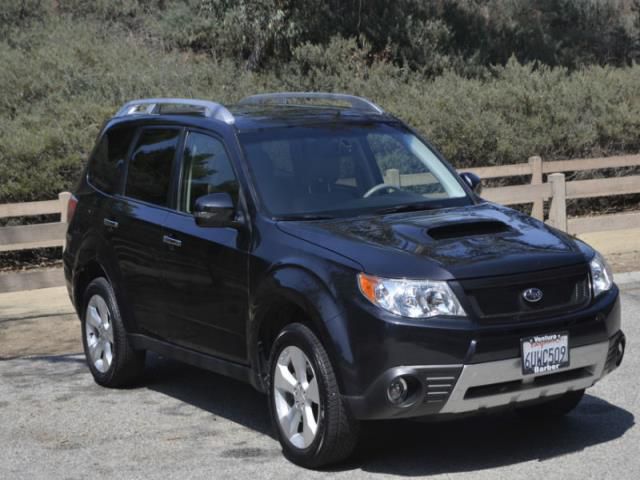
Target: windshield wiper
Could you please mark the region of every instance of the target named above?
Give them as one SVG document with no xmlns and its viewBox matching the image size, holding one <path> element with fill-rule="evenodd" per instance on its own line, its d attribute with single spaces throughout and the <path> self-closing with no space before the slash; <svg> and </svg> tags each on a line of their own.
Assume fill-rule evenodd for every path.
<svg viewBox="0 0 640 480">
<path fill-rule="evenodd" d="M 431 205 L 423 203 L 413 203 L 409 204 L 402 204 L 383 208 L 375 210 L 375 214 L 382 214 L 382 215 L 394 213 L 408 212 L 426 210 L 432 210 L 437 207 Z"/>
<path fill-rule="evenodd" d="M 293 214 L 289 215 L 276 216 L 275 220 L 282 221 L 302 221 L 323 220 L 327 220 L 334 219 L 334 216 L 318 214 Z"/>
</svg>

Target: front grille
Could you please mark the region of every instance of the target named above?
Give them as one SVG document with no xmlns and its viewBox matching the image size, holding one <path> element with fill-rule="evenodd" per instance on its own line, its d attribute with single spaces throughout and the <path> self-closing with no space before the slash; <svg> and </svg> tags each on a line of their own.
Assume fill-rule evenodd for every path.
<svg viewBox="0 0 640 480">
<path fill-rule="evenodd" d="M 468 301 L 479 320 L 484 323 L 496 323 L 539 318 L 554 313 L 561 313 L 574 311 L 587 305 L 591 299 L 588 267 L 581 265 L 573 267 L 523 274 L 463 281 L 460 282 Z M 537 288 L 543 292 L 542 299 L 537 302 L 529 302 L 524 299 L 523 292 L 530 288 Z"/>
</svg>

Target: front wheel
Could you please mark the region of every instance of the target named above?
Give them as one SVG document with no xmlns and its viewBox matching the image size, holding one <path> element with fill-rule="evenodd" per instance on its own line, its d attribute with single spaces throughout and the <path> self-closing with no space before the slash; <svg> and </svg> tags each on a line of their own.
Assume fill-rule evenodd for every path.
<svg viewBox="0 0 640 480">
<path fill-rule="evenodd" d="M 272 420 L 285 456 L 298 465 L 309 468 L 317 468 L 341 461 L 351 454 L 357 443 L 359 426 L 346 407 L 341 397 L 333 369 L 326 351 L 314 333 L 307 327 L 301 324 L 295 323 L 284 328 L 277 338 L 272 349 L 270 360 L 269 402 Z"/>
</svg>

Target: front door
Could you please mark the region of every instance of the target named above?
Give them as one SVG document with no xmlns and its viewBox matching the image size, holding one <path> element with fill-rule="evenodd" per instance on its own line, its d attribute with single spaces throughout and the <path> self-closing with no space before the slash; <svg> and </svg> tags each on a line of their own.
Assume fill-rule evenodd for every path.
<svg viewBox="0 0 640 480">
<path fill-rule="evenodd" d="M 184 144 L 181 179 L 178 194 L 177 211 L 171 212 L 166 219 L 163 234 L 165 250 L 161 258 L 166 287 L 165 303 L 169 327 L 167 339 L 174 343 L 238 362 L 247 362 L 245 332 L 248 307 L 248 230 L 242 226 L 205 228 L 197 226 L 192 214 L 196 199 L 209 193 L 228 192 L 238 206 L 239 188 L 237 178 L 222 140 L 204 133 L 188 132 Z"/>
</svg>

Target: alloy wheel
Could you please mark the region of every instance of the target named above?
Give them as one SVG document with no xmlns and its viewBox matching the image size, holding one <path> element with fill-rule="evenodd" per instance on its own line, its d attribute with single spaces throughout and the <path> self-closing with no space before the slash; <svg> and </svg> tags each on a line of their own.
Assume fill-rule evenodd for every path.
<svg viewBox="0 0 640 480">
<path fill-rule="evenodd" d="M 280 428 L 284 435 L 292 445 L 300 449 L 308 448 L 313 442 L 318 432 L 320 409 L 320 398 L 317 378 L 312 365 L 305 353 L 299 348 L 295 346 L 287 346 L 279 355 L 274 374 L 273 389 L 274 401 Z"/>
<path fill-rule="evenodd" d="M 108 371 L 114 359 L 114 346 L 113 325 L 110 311 L 105 300 L 99 295 L 95 295 L 90 298 L 85 315 L 85 332 L 87 349 L 91 361 L 95 367 L 100 373 L 104 373 Z"/>
</svg>

